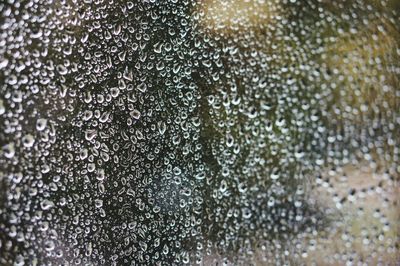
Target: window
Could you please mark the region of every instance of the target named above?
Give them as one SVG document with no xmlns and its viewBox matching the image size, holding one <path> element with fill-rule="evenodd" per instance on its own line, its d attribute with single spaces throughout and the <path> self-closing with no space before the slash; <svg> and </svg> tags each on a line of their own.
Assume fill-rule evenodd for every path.
<svg viewBox="0 0 400 266">
<path fill-rule="evenodd" d="M 25 1 L 5 0 L 0 6 L 0 265 L 278 265 L 282 264 L 307 265 L 393 265 L 399 262 L 399 236 L 400 76 L 400 3 L 395 0 L 206 0 L 140 0 L 136 1 L 98 0 Z"/>
</svg>

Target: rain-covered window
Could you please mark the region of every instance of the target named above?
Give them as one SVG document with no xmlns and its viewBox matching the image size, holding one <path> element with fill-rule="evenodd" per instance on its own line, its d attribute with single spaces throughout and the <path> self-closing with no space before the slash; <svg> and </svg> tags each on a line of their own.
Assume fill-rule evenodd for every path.
<svg viewBox="0 0 400 266">
<path fill-rule="evenodd" d="M 27 0 L 1 0 L 0 5 L 0 265 L 358 265 L 397 265 L 400 261 L 400 163 L 400 0 Z"/>
</svg>

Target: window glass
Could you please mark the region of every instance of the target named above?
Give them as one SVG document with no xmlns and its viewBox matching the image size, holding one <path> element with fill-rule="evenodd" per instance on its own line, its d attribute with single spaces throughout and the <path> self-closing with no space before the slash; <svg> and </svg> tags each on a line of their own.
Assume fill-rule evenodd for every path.
<svg viewBox="0 0 400 266">
<path fill-rule="evenodd" d="M 400 2 L 395 0 L 133 0 L 4 0 L 0 5 L 0 265 L 351 265 L 395 265 L 400 262 L 399 162 L 400 150 Z"/>
</svg>

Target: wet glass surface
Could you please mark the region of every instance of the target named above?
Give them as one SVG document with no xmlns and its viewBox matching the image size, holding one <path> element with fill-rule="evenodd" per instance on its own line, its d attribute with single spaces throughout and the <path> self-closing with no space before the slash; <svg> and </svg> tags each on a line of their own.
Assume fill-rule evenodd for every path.
<svg viewBox="0 0 400 266">
<path fill-rule="evenodd" d="M 400 261 L 399 165 L 400 121 L 400 3 L 396 0 L 200 0 L 142 0 L 138 1 L 88 0 L 81 1 L 7 0 L 0 4 L 0 265 L 377 265 L 397 265 Z"/>
</svg>

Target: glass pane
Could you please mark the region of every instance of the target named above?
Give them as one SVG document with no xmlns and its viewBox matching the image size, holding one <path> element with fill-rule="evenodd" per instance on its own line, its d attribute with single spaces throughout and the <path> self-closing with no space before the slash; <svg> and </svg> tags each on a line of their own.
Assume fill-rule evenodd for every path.
<svg viewBox="0 0 400 266">
<path fill-rule="evenodd" d="M 400 2 L 396 0 L 178 0 L 140 0 L 136 1 L 98 0 L 4 0 L 0 5 L 0 265 L 282 265 L 394 265 L 399 262 L 400 220 L 399 204 L 400 108 Z"/>
</svg>

